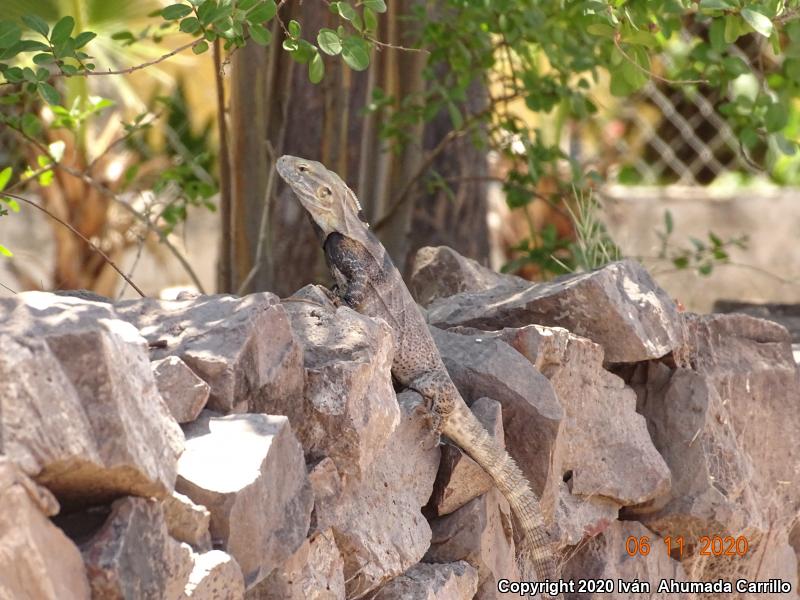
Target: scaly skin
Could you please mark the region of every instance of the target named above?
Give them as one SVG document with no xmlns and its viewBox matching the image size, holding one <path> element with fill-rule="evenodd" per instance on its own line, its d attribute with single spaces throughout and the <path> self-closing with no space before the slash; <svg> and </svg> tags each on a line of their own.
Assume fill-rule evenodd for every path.
<svg viewBox="0 0 800 600">
<path fill-rule="evenodd" d="M 383 318 L 392 329 L 395 346 L 392 374 L 403 385 L 418 392 L 424 399 L 436 431 L 445 435 L 461 448 L 487 472 L 509 503 L 523 535 L 518 558 L 522 581 L 559 580 L 554 552 L 546 531 L 538 500 L 514 460 L 488 433 L 468 408 L 448 375 L 422 314 L 384 248 L 360 218 L 360 206 L 354 194 L 338 176 L 319 163 L 284 155 L 277 162 L 278 173 L 289 184 L 312 219 L 323 246 L 328 264 L 337 283 L 337 295 L 341 302 L 365 315 Z"/>
</svg>

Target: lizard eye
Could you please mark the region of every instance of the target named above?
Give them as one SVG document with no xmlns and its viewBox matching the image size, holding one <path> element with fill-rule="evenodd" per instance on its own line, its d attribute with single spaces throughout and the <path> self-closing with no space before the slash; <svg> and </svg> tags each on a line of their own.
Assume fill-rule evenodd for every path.
<svg viewBox="0 0 800 600">
<path fill-rule="evenodd" d="M 324 199 L 330 196 L 331 196 L 332 192 L 330 188 L 326 186 L 323 186 L 317 189 L 317 195 L 320 199 Z"/>
<path fill-rule="evenodd" d="M 307 172 L 309 171 L 309 167 L 307 165 L 303 164 L 299 164 L 297 168 L 299 172 Z"/>
</svg>

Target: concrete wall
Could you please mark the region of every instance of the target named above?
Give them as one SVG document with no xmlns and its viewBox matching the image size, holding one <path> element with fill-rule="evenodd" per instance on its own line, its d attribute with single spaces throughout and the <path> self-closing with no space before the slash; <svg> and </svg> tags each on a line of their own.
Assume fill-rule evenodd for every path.
<svg viewBox="0 0 800 600">
<path fill-rule="evenodd" d="M 708 312 L 716 298 L 757 302 L 800 302 L 800 190 L 775 188 L 748 189 L 724 193 L 695 187 L 637 188 L 616 186 L 607 188 L 602 195 L 605 217 L 610 233 L 627 256 L 641 257 L 661 285 L 689 310 Z M 709 229 L 723 239 L 749 234 L 748 250 L 730 249 L 731 265 L 717 266 L 707 278 L 685 271 L 677 271 L 668 263 L 650 258 L 657 255 L 660 244 L 656 231 L 664 228 L 664 210 L 672 212 L 674 223 L 673 241 L 681 247 L 689 245 L 689 236 L 707 240 Z"/>
</svg>

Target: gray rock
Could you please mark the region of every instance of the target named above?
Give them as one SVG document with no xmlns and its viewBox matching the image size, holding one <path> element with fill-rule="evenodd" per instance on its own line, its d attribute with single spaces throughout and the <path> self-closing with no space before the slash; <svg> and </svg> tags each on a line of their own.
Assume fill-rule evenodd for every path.
<svg viewBox="0 0 800 600">
<path fill-rule="evenodd" d="M 706 557 L 702 563 L 684 562 L 690 577 L 737 579 L 757 572 L 759 580 L 779 577 L 785 579 L 796 572 L 795 560 L 785 538 L 800 508 L 800 452 L 795 441 L 800 437 L 800 416 L 797 411 L 800 391 L 788 333 L 780 325 L 743 315 L 686 315 L 686 359 L 691 368 L 673 368 L 656 362 L 638 368 L 631 379 L 639 394 L 639 411 L 647 417 L 654 442 L 673 472 L 672 492 L 647 504 L 626 509 L 660 534 L 695 539 L 699 536 L 746 536 L 751 548 L 760 547 L 764 554 L 750 552 L 746 557 Z"/>
<path fill-rule="evenodd" d="M 324 296 L 318 299 L 324 303 L 322 307 L 314 301 L 286 301 L 285 306 L 291 318 L 292 326 L 304 352 L 305 384 L 302 399 L 277 398 L 265 407 L 273 413 L 287 415 L 304 449 L 307 461 L 312 464 L 326 457 L 332 459 L 342 477 L 358 477 L 366 470 L 390 437 L 400 418 L 390 373 L 393 351 L 391 331 L 385 322 L 363 316 L 346 307 L 335 309 Z M 307 293 L 311 297 L 315 287 L 309 286 L 294 296 L 300 298 Z"/>
<path fill-rule="evenodd" d="M 650 363 L 646 368 L 646 383 L 638 385 L 639 411 L 647 418 L 653 441 L 672 471 L 672 486 L 668 494 L 627 510 L 629 514 L 636 515 L 650 528 L 662 535 L 682 536 L 686 539 L 695 539 L 700 536 L 742 531 L 749 527 L 765 530 L 767 526 L 759 501 L 752 488 L 753 468 L 752 463 L 733 430 L 729 410 L 718 392 L 703 375 L 689 369 L 671 370 L 661 363 Z"/>
<path fill-rule="evenodd" d="M 476 600 L 486 600 L 501 598 L 495 584 L 499 578 L 519 580 L 515 556 L 511 512 L 507 502 L 496 488 L 492 488 L 488 493 L 473 500 L 451 514 L 432 520 L 431 527 L 433 534 L 430 547 L 424 558 L 425 562 L 444 563 L 464 560 L 477 569 L 479 582 Z"/>
<path fill-rule="evenodd" d="M 179 541 L 187 543 L 196 551 L 205 552 L 211 550 L 210 519 L 210 512 L 203 506 L 195 504 L 190 498 L 174 491 L 170 496 L 164 499 L 163 504 L 164 514 L 170 536 Z"/>
<path fill-rule="evenodd" d="M 431 332 L 450 375 L 468 405 L 484 395 L 501 403 L 506 447 L 538 494 L 544 489 L 550 469 L 550 457 L 564 412 L 549 381 L 540 373 L 518 352 L 501 340 L 479 335 L 464 335 L 431 328 Z"/>
<path fill-rule="evenodd" d="M 317 533 L 308 538 L 283 566 L 246 593 L 247 600 L 339 600 L 345 598 L 345 586 L 343 570 L 343 558 L 336 545 L 332 531 L 328 529 Z"/>
<path fill-rule="evenodd" d="M 24 472 L 55 493 L 62 503 L 71 507 L 102 503 L 124 495 L 164 497 L 173 489 L 177 458 L 183 448 L 183 436 L 157 390 L 148 359 L 146 343 L 135 328 L 117 317 L 110 305 L 30 291 L 0 302 L 0 451 L 14 460 Z"/>
<path fill-rule="evenodd" d="M 636 394 L 622 379 L 603 369 L 603 348 L 589 340 L 576 336 L 561 328 L 530 326 L 522 328 L 483 333 L 484 337 L 497 335 L 521 353 L 549 379 L 566 413 L 555 457 L 559 460 L 561 472 L 569 475 L 569 485 L 573 494 L 585 497 L 601 496 L 622 505 L 640 504 L 666 493 L 670 484 L 670 471 L 651 441 L 644 418 L 636 412 Z"/>
<path fill-rule="evenodd" d="M 476 569 L 464 561 L 446 564 L 429 564 L 421 563 L 412 567 L 404 574 L 394 579 L 381 589 L 377 597 L 383 600 L 472 600 L 477 592 L 478 576 Z"/>
<path fill-rule="evenodd" d="M 360 479 L 332 483 L 336 476 L 332 469 L 332 461 L 323 461 L 317 467 L 326 470 L 321 476 L 311 475 L 312 481 L 316 480 L 315 516 L 317 530 L 331 529 L 344 559 L 344 569 L 348 597 L 364 593 L 377 587 L 387 579 L 403 573 L 422 558 L 430 543 L 430 528 L 420 509 L 429 499 L 439 463 L 439 452 L 429 428 L 428 420 L 421 409 L 421 396 L 412 392 L 404 392 L 397 397 L 402 414 L 400 423 Z M 322 494 L 326 489 L 334 492 L 329 495 Z"/>
<path fill-rule="evenodd" d="M 453 512 L 471 500 L 489 491 L 493 484 L 491 477 L 459 448 L 451 444 L 444 444 L 441 448 L 441 460 L 432 496 L 428 506 L 436 516 L 442 516 Z M 481 423 L 494 438 L 504 447 L 504 436 L 502 418 L 502 410 L 500 402 L 484 397 L 475 401 L 470 408 Z"/>
<path fill-rule="evenodd" d="M 773 518 L 790 519 L 800 511 L 800 445 L 794 442 L 800 439 L 800 373 L 793 359 L 790 335 L 783 327 L 772 322 L 744 315 L 686 315 L 688 359 L 693 368 L 716 389 L 729 410 L 730 426 L 753 464 L 755 477 L 753 482 L 756 495 L 772 498 L 784 510 Z"/>
<path fill-rule="evenodd" d="M 210 388 L 208 384 L 200 378 L 177 356 L 170 356 L 153 362 L 151 364 L 158 389 L 173 416 L 178 423 L 185 423 L 195 420 L 205 406 L 209 398 Z"/>
<path fill-rule="evenodd" d="M 643 598 L 663 598 L 671 600 L 693 600 L 695 594 L 669 593 L 656 593 L 661 580 L 685 581 L 690 580 L 698 581 L 702 578 L 689 578 L 679 562 L 670 558 L 663 540 L 654 533 L 635 521 L 616 521 L 601 534 L 580 545 L 565 564 L 562 575 L 564 580 L 593 579 L 612 579 L 615 587 L 614 593 L 576 593 L 569 597 L 583 600 L 609 598 L 624 600 L 639 600 Z M 650 594 L 639 591 L 626 591 L 618 589 L 618 581 L 631 582 L 637 581 L 650 583 Z M 635 542 L 646 541 L 650 546 L 648 554 L 638 553 L 632 557 L 626 552 L 626 544 L 630 543 L 629 549 L 635 548 L 634 541 L 628 541 L 631 536 L 635 538 Z"/>
<path fill-rule="evenodd" d="M 182 597 L 186 583 L 193 568 L 192 551 L 188 545 L 177 542 L 168 535 L 162 508 L 158 502 L 141 498 L 126 497 L 116 500 L 112 505 L 111 513 L 103 527 L 87 542 L 80 546 L 90 584 L 93 598 L 114 599 L 177 600 Z"/>
<path fill-rule="evenodd" d="M 662 357 L 682 347 L 683 335 L 680 318 L 674 302 L 654 282 L 642 266 L 633 261 L 626 260 L 609 264 L 598 270 L 520 289 L 514 286 L 500 286 L 481 292 L 465 292 L 433 302 L 428 308 L 428 322 L 438 327 L 447 328 L 461 325 L 487 330 L 536 324 L 564 327 L 603 346 L 606 360 L 611 363 L 638 362 Z"/>
<path fill-rule="evenodd" d="M 205 410 L 198 420 L 186 426 L 186 450 L 179 460 L 176 490 L 207 508 L 211 512 L 210 529 L 215 548 L 224 550 L 235 558 L 245 576 L 246 587 L 251 587 L 281 565 L 303 542 L 308 530 L 313 499 L 301 447 L 294 435 L 286 417 L 260 414 L 229 415 L 223 418 Z"/>
<path fill-rule="evenodd" d="M 265 403 L 280 398 L 300 398 L 303 383 L 301 350 L 292 333 L 286 313 L 275 294 L 264 292 L 249 295 L 241 298 L 227 295 L 203 296 L 182 300 L 139 299 L 120 302 L 115 307 L 120 316 L 135 325 L 151 345 L 151 358 L 155 360 L 174 355 L 179 357 L 210 386 L 209 408 L 220 412 L 264 412 Z"/>
<path fill-rule="evenodd" d="M 0 598 L 6 599 L 57 600 L 89 600 L 90 590 L 79 549 L 47 517 L 57 513 L 59 509 L 58 503 L 51 493 L 36 484 L 17 468 L 8 458 L 0 456 L 0 540 Z"/>
<path fill-rule="evenodd" d="M 522 289 L 530 286 L 530 282 L 517 276 L 501 274 L 481 265 L 474 260 L 465 257 L 447 246 L 423 247 L 417 251 L 409 284 L 409 288 L 415 300 L 423 306 L 427 306 L 434 300 L 454 295 L 461 292 L 479 292 L 499 286 Z"/>
<path fill-rule="evenodd" d="M 236 562 L 230 555 L 218 550 L 212 550 L 202 554 L 194 555 L 194 564 L 181 600 L 242 600 L 245 596 L 245 585 L 241 570 Z"/>
</svg>

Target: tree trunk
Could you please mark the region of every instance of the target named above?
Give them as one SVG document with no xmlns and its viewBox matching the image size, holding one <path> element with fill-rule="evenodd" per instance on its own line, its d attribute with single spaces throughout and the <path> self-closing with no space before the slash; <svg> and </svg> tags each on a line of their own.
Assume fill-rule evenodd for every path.
<svg viewBox="0 0 800 600">
<path fill-rule="evenodd" d="M 325 57 L 326 75 L 321 85 L 309 84 L 306 65 L 296 64 L 280 46 L 281 32 L 275 27 L 272 45 L 265 49 L 252 44 L 234 54 L 231 99 L 232 232 L 234 251 L 233 288 L 241 288 L 255 264 L 254 275 L 241 291 L 269 290 L 285 297 L 310 281 L 329 282 L 319 243 L 305 213 L 290 191 L 274 173 L 274 159 L 285 153 L 317 160 L 339 173 L 358 196 L 371 223 L 392 212 L 379 235 L 399 267 L 404 267 L 409 251 L 430 243 L 452 243 L 470 256 L 483 260 L 488 256 L 483 182 L 454 182 L 457 201 L 442 208 L 444 194 L 427 194 L 422 185 L 411 185 L 409 199 L 391 210 L 401 191 L 422 169 L 425 148 L 433 147 L 450 128 L 449 118 L 440 115 L 427 131 L 421 123 L 410 132 L 411 141 L 398 152 L 379 134 L 385 113 L 362 114 L 376 86 L 398 101 L 405 95 L 424 90 L 423 68 L 428 54 L 387 47 L 374 50 L 370 68 L 362 73 L 350 71 L 339 57 Z M 461 180 L 462 174 L 485 172 L 485 156 L 465 139 L 453 144 L 434 165 L 445 179 Z M 377 39 L 393 45 L 411 45 L 414 31 L 402 29 L 410 22 L 401 18 L 417 0 L 386 3 L 390 10 L 381 17 Z M 322 27 L 336 27 L 336 16 L 312 4 L 287 3 L 281 13 L 284 22 L 296 18 L 307 32 L 316 32 Z M 268 210 L 264 235 L 259 234 L 264 207 Z M 415 234 L 408 237 L 413 221 Z M 415 212 L 416 203 L 426 207 Z"/>
</svg>

